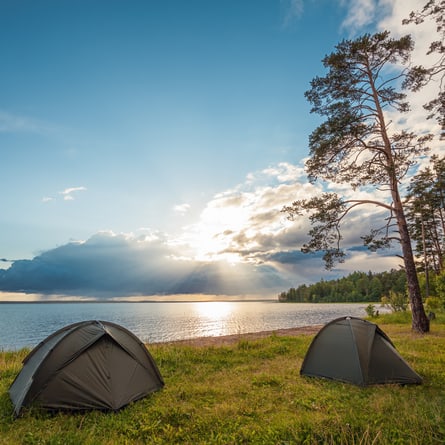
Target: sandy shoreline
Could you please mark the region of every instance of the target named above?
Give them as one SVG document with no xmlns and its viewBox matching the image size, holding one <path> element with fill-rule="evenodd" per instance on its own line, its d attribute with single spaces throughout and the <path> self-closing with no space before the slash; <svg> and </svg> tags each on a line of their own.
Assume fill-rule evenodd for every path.
<svg viewBox="0 0 445 445">
<path fill-rule="evenodd" d="M 291 328 L 257 332 L 238 334 L 227 335 L 223 336 L 203 337 L 181 340 L 158 343 L 151 343 L 151 345 L 156 344 L 184 345 L 198 347 L 231 345 L 243 340 L 254 340 L 264 338 L 272 335 L 283 336 L 316 335 L 323 325 L 312 325 L 310 326 L 306 326 Z"/>
</svg>

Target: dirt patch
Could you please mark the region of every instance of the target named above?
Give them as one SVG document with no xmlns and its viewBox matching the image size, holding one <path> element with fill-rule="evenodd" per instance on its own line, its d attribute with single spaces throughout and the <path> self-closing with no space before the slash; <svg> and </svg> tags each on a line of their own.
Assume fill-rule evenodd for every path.
<svg viewBox="0 0 445 445">
<path fill-rule="evenodd" d="M 321 329 L 322 325 L 315 325 L 313 326 L 308 326 L 274 330 L 249 333 L 228 335 L 222 336 L 204 337 L 181 340 L 162 343 L 163 344 L 184 345 L 198 347 L 219 346 L 223 346 L 235 344 L 242 340 L 254 340 L 264 338 L 272 335 L 281 336 L 315 335 Z"/>
</svg>

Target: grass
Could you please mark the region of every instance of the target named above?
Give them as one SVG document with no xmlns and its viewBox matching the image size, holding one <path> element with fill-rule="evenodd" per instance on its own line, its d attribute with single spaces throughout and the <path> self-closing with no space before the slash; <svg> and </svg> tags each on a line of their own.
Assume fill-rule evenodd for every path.
<svg viewBox="0 0 445 445">
<path fill-rule="evenodd" d="M 265 444 L 441 444 L 445 442 L 445 320 L 439 319 L 432 323 L 431 333 L 422 336 L 412 333 L 409 322 L 381 316 L 376 321 L 393 341 L 401 354 L 416 371 L 424 377 L 424 384 L 417 386 L 386 385 L 363 388 L 332 381 L 300 377 L 299 370 L 313 336 L 284 337 L 272 336 L 259 340 L 242 340 L 231 346 L 196 347 L 180 345 L 151 345 L 149 348 L 158 365 L 166 383 L 164 389 L 115 413 L 94 411 L 74 414 L 66 413 L 49 414 L 34 408 L 25 411 L 21 417 L 14 420 L 7 390 L 21 367 L 21 361 L 28 351 L 0 352 L 0 444 L 64 444 Z"/>
</svg>

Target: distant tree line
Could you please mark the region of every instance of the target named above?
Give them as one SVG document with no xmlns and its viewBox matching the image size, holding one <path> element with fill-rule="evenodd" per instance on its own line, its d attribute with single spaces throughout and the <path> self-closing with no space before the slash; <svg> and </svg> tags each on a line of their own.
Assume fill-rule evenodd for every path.
<svg viewBox="0 0 445 445">
<path fill-rule="evenodd" d="M 326 281 L 322 280 L 314 284 L 308 285 L 304 284 L 279 294 L 278 301 L 282 302 L 380 302 L 382 297 L 391 293 L 402 294 L 406 294 L 406 288 L 407 284 L 405 271 L 402 269 L 398 270 L 392 269 L 391 271 L 379 273 L 365 272 L 354 272 L 346 276 L 339 279 Z"/>
<path fill-rule="evenodd" d="M 445 307 L 445 270 L 444 266 L 445 250 L 445 157 L 431 156 L 430 165 L 421 170 L 412 178 L 405 201 L 408 225 L 416 257 L 416 263 L 423 301 L 432 296 L 439 299 L 441 307 Z M 279 301 L 286 302 L 376 302 L 390 295 L 398 295 L 407 296 L 407 283 L 405 269 L 393 270 L 388 272 L 376 273 L 355 272 L 340 279 L 328 281 L 322 280 L 317 283 L 309 285 L 304 284 L 296 288 L 292 288 L 278 295 Z"/>
</svg>

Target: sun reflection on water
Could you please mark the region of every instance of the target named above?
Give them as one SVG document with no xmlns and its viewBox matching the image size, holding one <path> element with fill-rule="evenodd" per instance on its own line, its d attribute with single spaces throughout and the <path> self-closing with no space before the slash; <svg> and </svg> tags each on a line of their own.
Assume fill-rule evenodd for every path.
<svg viewBox="0 0 445 445">
<path fill-rule="evenodd" d="M 212 320 L 219 320 L 223 319 L 228 318 L 235 309 L 235 305 L 230 302 L 214 301 L 216 302 L 198 302 L 193 304 L 194 308 L 201 318 L 204 318 Z"/>
</svg>

